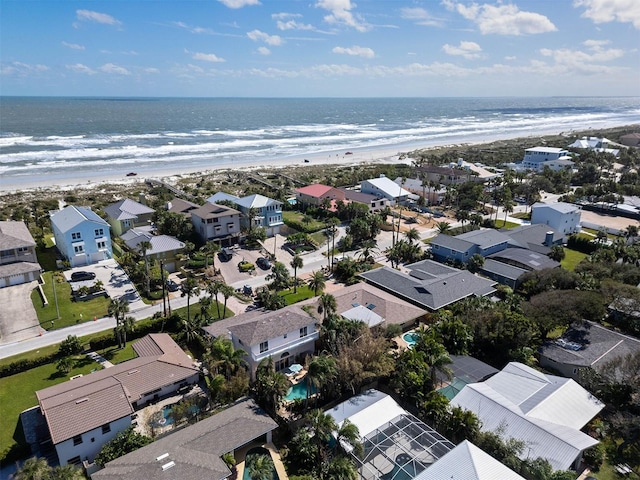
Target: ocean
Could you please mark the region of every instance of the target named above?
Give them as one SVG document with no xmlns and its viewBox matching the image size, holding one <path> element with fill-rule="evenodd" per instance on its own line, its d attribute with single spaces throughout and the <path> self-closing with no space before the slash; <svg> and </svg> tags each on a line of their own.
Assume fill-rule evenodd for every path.
<svg viewBox="0 0 640 480">
<path fill-rule="evenodd" d="M 362 152 L 386 149 L 401 151 L 438 145 L 456 144 L 640 123 L 640 98 L 595 97 L 501 98 L 318 98 L 310 99 L 218 98 L 83 98 L 0 97 L 0 182 L 12 185 L 29 184 L 35 181 L 83 178 L 134 171 L 146 175 L 169 170 L 191 170 L 251 163 L 265 165 L 274 160 L 315 155 L 333 156 L 347 151 Z"/>
</svg>

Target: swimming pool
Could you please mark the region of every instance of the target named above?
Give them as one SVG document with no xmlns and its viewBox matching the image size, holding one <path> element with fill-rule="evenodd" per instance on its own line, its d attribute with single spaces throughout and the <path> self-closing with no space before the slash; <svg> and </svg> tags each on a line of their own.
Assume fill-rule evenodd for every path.
<svg viewBox="0 0 640 480">
<path fill-rule="evenodd" d="M 171 415 L 172 405 L 165 405 L 162 410 L 162 418 L 158 419 L 160 420 L 153 423 L 155 427 L 164 427 L 170 425 L 174 423 L 174 419 Z M 192 405 L 190 408 L 190 413 L 194 414 L 199 412 L 199 409 L 197 405 Z"/>
<path fill-rule="evenodd" d="M 254 480 L 251 476 L 249 472 L 249 466 L 259 457 L 268 457 L 269 460 L 271 460 L 272 468 L 272 473 L 270 477 L 267 477 L 271 480 L 279 480 L 279 477 L 276 471 L 272 461 L 270 452 L 266 449 L 262 447 L 254 447 L 247 451 L 245 458 L 245 465 L 243 475 L 243 480 Z"/>
<path fill-rule="evenodd" d="M 298 383 L 293 385 L 289 389 L 283 400 L 289 401 L 293 401 L 297 399 L 306 399 L 307 393 L 307 376 L 302 381 Z M 317 393 L 317 389 L 312 386 L 310 393 L 312 395 Z"/>
<path fill-rule="evenodd" d="M 418 333 L 414 332 L 407 332 L 402 336 L 403 340 L 407 343 L 409 348 L 412 348 L 418 340 L 420 336 Z"/>
</svg>

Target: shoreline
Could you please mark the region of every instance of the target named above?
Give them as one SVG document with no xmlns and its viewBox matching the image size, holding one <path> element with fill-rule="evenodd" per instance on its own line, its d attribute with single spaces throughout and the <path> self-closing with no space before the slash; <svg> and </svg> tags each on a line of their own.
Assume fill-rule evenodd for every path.
<svg viewBox="0 0 640 480">
<path fill-rule="evenodd" d="M 96 176 L 94 172 L 79 173 L 73 176 L 45 177 L 40 178 L 16 177 L 3 178 L 0 182 L 0 192 L 7 194 L 34 193 L 55 190 L 64 191 L 97 189 L 110 185 L 134 186 L 148 179 L 160 180 L 169 182 L 195 176 L 215 175 L 224 171 L 249 171 L 270 168 L 276 169 L 307 166 L 313 167 L 326 166 L 350 167 L 380 163 L 411 163 L 411 158 L 405 156 L 408 152 L 419 151 L 435 151 L 453 148 L 461 149 L 507 141 L 534 144 L 533 140 L 551 136 L 578 137 L 599 131 L 620 128 L 640 128 L 639 124 L 629 125 L 610 125 L 560 132 L 551 128 L 533 132 L 528 135 L 520 135 L 514 131 L 511 136 L 498 133 L 490 135 L 482 134 L 460 138 L 461 142 L 456 142 L 451 139 L 425 139 L 408 143 L 355 148 L 348 151 L 322 151 L 274 159 L 267 161 L 249 159 L 214 165 L 204 165 L 184 167 L 140 169 L 135 177 L 127 177 L 127 172 L 116 173 L 100 172 Z"/>
</svg>

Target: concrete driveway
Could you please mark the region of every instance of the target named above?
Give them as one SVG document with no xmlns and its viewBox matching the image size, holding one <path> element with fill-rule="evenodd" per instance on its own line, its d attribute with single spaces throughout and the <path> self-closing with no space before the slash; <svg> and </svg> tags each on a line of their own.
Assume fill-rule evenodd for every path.
<svg viewBox="0 0 640 480">
<path fill-rule="evenodd" d="M 105 290 L 111 299 L 123 297 L 129 302 L 130 311 L 135 311 L 146 306 L 141 299 L 135 287 L 124 270 L 119 265 L 114 259 L 109 259 L 93 264 L 75 268 L 64 272 L 65 278 L 69 281 L 72 274 L 77 271 L 83 271 L 92 272 L 96 274 L 95 280 L 83 282 L 74 282 L 80 285 L 85 284 L 89 286 L 99 280 L 103 283 Z"/>
<path fill-rule="evenodd" d="M 42 330 L 39 325 L 36 312 L 30 297 L 32 290 L 37 288 L 38 282 L 34 281 L 27 283 L 13 286 L 0 289 L 0 343 L 4 344 L 21 341 L 30 338 L 38 336 Z"/>
</svg>

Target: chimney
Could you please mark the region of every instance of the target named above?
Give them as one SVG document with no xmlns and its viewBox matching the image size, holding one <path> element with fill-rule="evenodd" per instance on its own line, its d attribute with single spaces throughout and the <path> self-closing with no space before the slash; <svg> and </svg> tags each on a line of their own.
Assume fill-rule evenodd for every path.
<svg viewBox="0 0 640 480">
<path fill-rule="evenodd" d="M 139 196 L 139 203 L 141 203 L 143 205 L 147 205 L 146 198 L 145 194 L 144 193 L 140 193 Z"/>
<path fill-rule="evenodd" d="M 172 202 L 170 201 L 169 200 L 166 204 L 166 210 L 170 210 L 172 207 Z"/>
<path fill-rule="evenodd" d="M 546 234 L 545 238 L 544 245 L 550 247 L 553 245 L 553 241 L 554 233 L 553 231 L 547 231 Z"/>
</svg>

